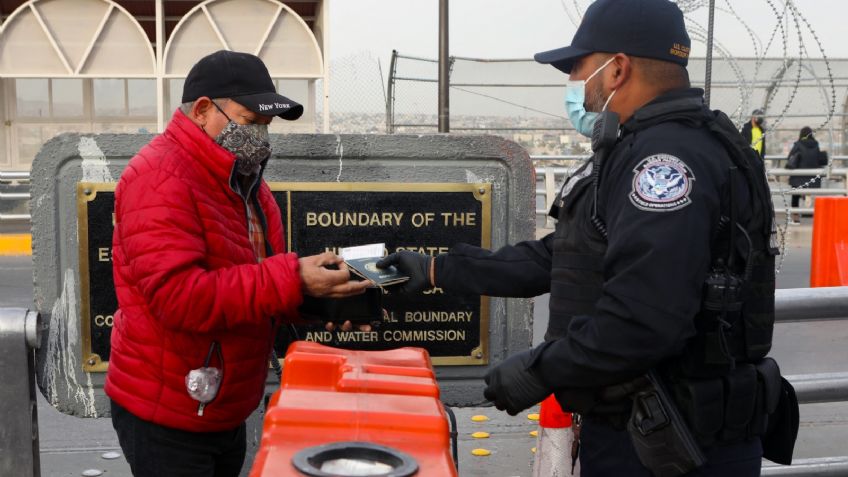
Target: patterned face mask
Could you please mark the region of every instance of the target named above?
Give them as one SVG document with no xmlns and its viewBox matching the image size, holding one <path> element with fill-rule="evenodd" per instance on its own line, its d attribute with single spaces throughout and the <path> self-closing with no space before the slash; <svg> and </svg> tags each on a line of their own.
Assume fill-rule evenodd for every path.
<svg viewBox="0 0 848 477">
<path fill-rule="evenodd" d="M 213 102 L 218 110 L 228 119 L 228 123 L 215 139 L 216 143 L 234 154 L 238 160 L 238 172 L 244 175 L 248 175 L 258 172 L 261 163 L 271 156 L 268 128 L 268 124 L 250 124 L 242 125 L 233 121 L 217 104 Z"/>
</svg>

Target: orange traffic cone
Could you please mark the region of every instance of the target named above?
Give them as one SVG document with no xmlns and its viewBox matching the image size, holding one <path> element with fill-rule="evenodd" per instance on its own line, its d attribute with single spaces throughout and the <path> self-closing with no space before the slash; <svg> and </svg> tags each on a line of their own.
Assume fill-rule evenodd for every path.
<svg viewBox="0 0 848 477">
<path fill-rule="evenodd" d="M 848 198 L 842 197 L 817 197 L 814 205 L 811 264 L 810 271 L 810 287 L 848 286 L 848 219 Z"/>
<path fill-rule="evenodd" d="M 579 477 L 579 461 L 572 461 L 572 449 L 575 439 L 572 424 L 572 414 L 563 412 L 553 394 L 542 402 L 540 412 L 540 428 L 537 438 L 536 449 L 532 477 Z"/>
</svg>

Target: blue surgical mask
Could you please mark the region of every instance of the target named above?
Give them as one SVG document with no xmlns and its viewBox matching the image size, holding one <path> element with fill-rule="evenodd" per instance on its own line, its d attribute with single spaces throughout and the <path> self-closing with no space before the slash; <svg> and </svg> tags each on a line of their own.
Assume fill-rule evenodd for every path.
<svg viewBox="0 0 848 477">
<path fill-rule="evenodd" d="M 568 116 L 578 133 L 587 137 L 591 137 L 594 125 L 600 112 L 590 112 L 585 109 L 585 86 L 589 81 L 613 61 L 614 57 L 612 57 L 592 73 L 586 80 L 570 81 L 566 84 L 565 107 Z M 606 110 L 607 106 L 614 95 L 616 91 L 613 91 L 605 103 L 601 111 Z"/>
</svg>

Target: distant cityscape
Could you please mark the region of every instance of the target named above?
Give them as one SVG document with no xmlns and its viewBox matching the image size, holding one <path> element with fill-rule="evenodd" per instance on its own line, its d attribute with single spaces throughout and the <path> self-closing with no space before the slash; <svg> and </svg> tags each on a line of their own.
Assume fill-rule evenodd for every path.
<svg viewBox="0 0 848 477">
<path fill-rule="evenodd" d="M 524 117 L 512 118 L 496 116 L 455 116 L 451 118 L 451 133 L 460 134 L 490 134 L 504 137 L 517 143 L 527 150 L 529 155 L 588 155 L 592 149 L 589 140 L 566 126 L 567 120 L 554 118 Z M 386 114 L 350 113 L 333 113 L 331 117 L 331 131 L 337 133 L 370 134 L 386 134 Z M 437 132 L 437 116 L 422 114 L 397 114 L 394 119 L 394 134 L 416 134 Z M 796 126 L 783 124 L 779 130 L 770 132 L 767 141 L 767 154 L 772 155 L 787 155 L 793 144 L 798 138 L 798 132 L 804 123 Z M 834 127 L 832 149 L 829 129 L 819 131 L 815 134 L 823 149 L 833 154 L 844 154 L 842 128 Z"/>
<path fill-rule="evenodd" d="M 452 134 L 487 134 L 500 136 L 515 142 L 527 150 L 529 155 L 588 155 L 591 151 L 590 141 L 576 132 L 565 118 L 522 116 L 517 117 L 456 115 L 451 117 L 450 130 Z M 84 115 L 81 110 L 76 113 L 79 117 L 51 118 L 42 105 L 24 101 L 18 101 L 18 106 L 35 118 L 49 118 L 53 121 L 34 121 L 19 132 L 19 140 L 26 149 L 25 156 L 33 157 L 43 142 L 59 132 L 76 130 L 80 132 L 116 132 L 145 133 L 155 130 L 155 118 L 149 107 L 126 110 L 99 106 L 91 117 Z M 330 132 L 350 134 L 384 134 L 388 132 L 385 113 L 367 113 L 331 112 Z M 438 117 L 433 114 L 395 114 L 393 134 L 424 134 L 437 132 Z M 777 131 L 771 131 L 767 138 L 767 154 L 772 155 L 787 155 L 798 136 L 798 132 L 805 124 L 784 125 Z M 832 149 L 830 131 L 826 129 L 815 132 L 822 148 L 833 154 L 843 154 L 844 132 L 838 125 L 833 129 Z M 307 124 L 276 122 L 272 132 L 310 132 Z M 314 131 L 319 132 L 323 129 L 321 112 L 315 115 Z M 54 104 L 53 112 L 59 108 Z"/>
<path fill-rule="evenodd" d="M 525 117 L 512 118 L 497 116 L 451 116 L 450 133 L 459 134 L 488 134 L 504 137 L 517 143 L 527 150 L 530 155 L 586 155 L 591 150 L 589 140 L 572 129 L 566 129 L 564 119 Z M 338 133 L 383 134 L 387 133 L 385 114 L 370 114 L 342 113 L 331 115 L 331 130 Z M 436 133 L 438 121 L 436 115 L 414 114 L 395 115 L 393 134 L 409 134 Z"/>
</svg>

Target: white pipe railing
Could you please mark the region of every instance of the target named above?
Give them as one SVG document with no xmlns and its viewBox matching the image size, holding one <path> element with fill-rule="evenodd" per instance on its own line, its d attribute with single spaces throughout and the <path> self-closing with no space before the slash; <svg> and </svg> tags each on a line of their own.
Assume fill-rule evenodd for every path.
<svg viewBox="0 0 848 477">
<path fill-rule="evenodd" d="M 848 168 L 798 169 L 773 168 L 767 170 L 767 174 L 778 185 L 770 191 L 773 196 L 848 196 Z M 556 183 L 561 184 L 568 172 L 575 166 L 590 156 L 583 155 L 557 155 L 553 156 L 529 156 L 536 164 L 535 170 L 537 183 L 536 196 L 543 198 L 542 203 L 545 208 L 536 208 L 536 214 L 540 217 L 545 217 L 555 196 L 559 190 L 551 184 Z M 841 180 L 844 188 L 832 187 L 830 183 L 827 188 L 805 188 L 795 189 L 786 184 L 777 181 L 782 177 L 791 177 L 798 176 L 808 177 L 821 176 L 823 180 L 831 182 L 835 179 Z M 813 213 L 813 209 L 808 207 L 787 207 L 783 204 L 775 202 L 775 211 L 779 213 Z M 836 156 L 831 159 L 839 162 L 848 161 L 848 156 Z M 786 158 L 780 156 L 766 156 L 766 160 L 779 161 Z M 571 163 L 570 165 L 550 164 L 555 161 Z M 546 219 L 546 227 L 551 228 L 550 219 Z"/>
<path fill-rule="evenodd" d="M 0 181 L 30 181 L 30 173 L 26 171 L 0 171 Z"/>
<path fill-rule="evenodd" d="M 832 457 L 808 459 L 796 459 L 791 466 L 782 466 L 771 464 L 763 465 L 761 473 L 762 476 L 811 477 L 843 477 L 848 476 L 848 456 L 844 457 Z"/>
<path fill-rule="evenodd" d="M 548 155 L 544 156 L 534 155 L 529 157 L 537 164 L 535 170 L 537 181 L 543 183 L 543 188 L 535 188 L 536 196 L 543 197 L 544 208 L 535 210 L 538 216 L 544 217 L 547 213 L 558 189 L 555 184 L 562 181 L 571 167 L 555 164 L 546 164 L 554 161 L 572 163 L 572 166 L 589 157 L 584 155 Z M 772 189 L 772 196 L 802 195 L 819 196 L 848 196 L 848 168 L 795 169 L 773 168 L 767 170 L 767 174 L 776 180 L 781 177 L 804 176 L 821 176 L 827 180 L 841 178 L 845 188 L 811 188 L 795 189 L 791 187 Z M 30 173 L 25 171 L 0 171 L 0 182 L 9 182 L 14 181 L 25 182 L 29 181 Z M 31 195 L 27 192 L 0 192 L 0 200 L 28 200 Z M 814 209 L 803 207 L 789 208 L 776 204 L 776 212 L 803 213 L 812 213 Z M 30 220 L 30 214 L 0 214 L 0 221 L 11 221 Z M 835 162 L 848 162 L 848 156 L 835 156 L 830 159 Z M 766 156 L 766 161 L 782 161 L 787 158 L 781 156 Z"/>
<path fill-rule="evenodd" d="M 30 179 L 30 172 L 22 171 L 0 171 L 0 183 L 13 182 L 23 182 L 28 183 Z M 0 201 L 22 201 L 29 200 L 31 196 L 30 191 L 18 192 L 6 192 L 0 191 Z M 31 214 L 13 213 L 0 213 L 0 223 L 5 222 L 22 222 L 31 221 Z"/>
<path fill-rule="evenodd" d="M 832 287 L 777 290 L 775 296 L 775 313 L 777 321 L 801 321 L 829 319 L 848 319 L 848 287 Z M 785 376 L 795 387 L 799 403 L 845 402 L 848 398 L 848 373 L 824 373 L 816 374 Z M 848 470 L 848 456 L 812 459 L 796 459 L 791 466 L 763 465 L 762 476 L 807 476 L 811 475 L 830 476 L 845 475 Z M 37 421 L 28 417 L 26 400 L 12 402 L 3 402 L 0 406 L 0 418 L 5 423 L 23 422 L 37 425 Z M 3 365 L 16 362 L 10 358 L 26 359 L 27 350 L 20 346 L 20 350 L 12 350 L 11 357 L 0 364 L 0 375 L 24 371 L 34 378 L 34 368 Z M 28 346 L 36 346 L 39 341 L 37 337 L 38 327 L 33 320 L 33 326 L 23 327 L 12 336 L 23 345 L 25 328 Z M 35 434 L 21 426 L 11 428 L 16 443 L 27 444 L 26 438 Z M 0 451 L 0 463 L 15 462 L 24 447 L 19 447 L 17 453 Z M 0 308 L 0 318 L 16 311 L 19 315 L 26 310 Z M 0 326 L 0 339 L 7 337 L 6 329 Z M 7 321 L 0 319 L 0 325 Z M 20 420 L 20 415 L 28 418 Z M 20 393 L 11 394 L 19 397 Z M 35 453 L 35 460 L 40 457 Z"/>
<path fill-rule="evenodd" d="M 11 182 L 28 183 L 30 179 L 30 173 L 26 171 L 0 171 L 0 182 L 4 183 Z M 0 191 L 0 201 L 18 201 L 29 200 L 31 196 L 30 191 L 20 192 L 6 192 Z M 9 213 L 0 213 L 0 223 L 5 222 L 22 222 L 31 220 L 31 214 Z"/>
<path fill-rule="evenodd" d="M 30 200 L 30 192 L 14 192 L 8 193 L 4 192 L 0 192 L 0 200 Z"/>
</svg>

